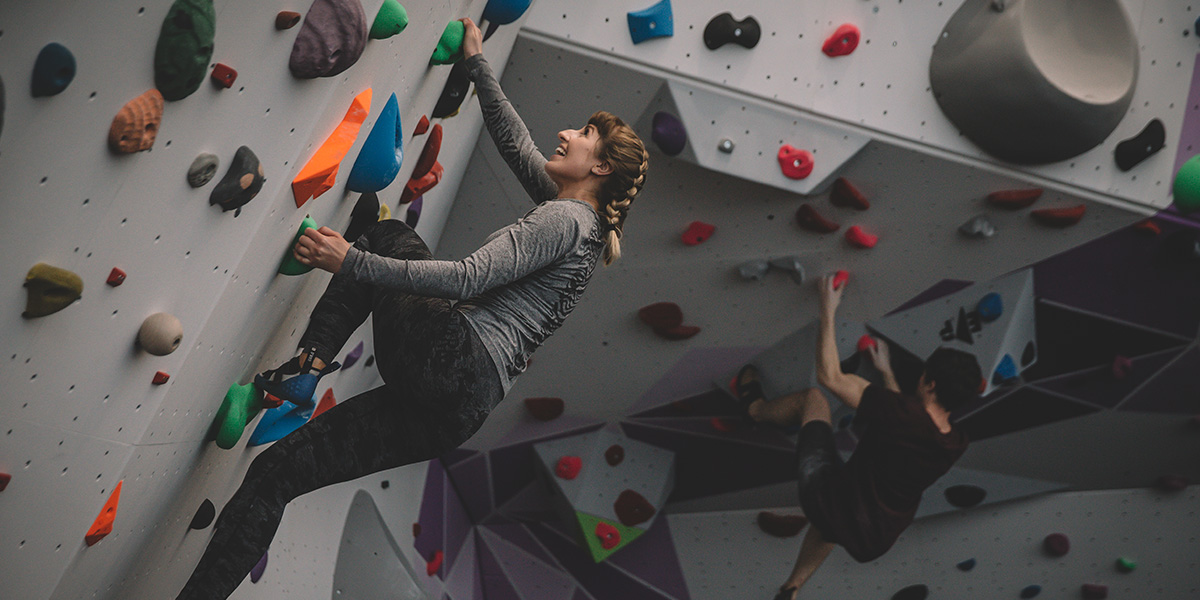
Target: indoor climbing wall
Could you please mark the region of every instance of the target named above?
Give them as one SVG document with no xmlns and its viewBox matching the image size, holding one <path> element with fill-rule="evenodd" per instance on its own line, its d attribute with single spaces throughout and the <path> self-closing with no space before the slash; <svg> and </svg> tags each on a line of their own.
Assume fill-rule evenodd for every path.
<svg viewBox="0 0 1200 600">
<path fill-rule="evenodd" d="M 345 231 L 377 220 L 381 210 L 413 224 L 430 245 L 436 247 L 482 120 L 460 81 L 448 86 L 456 47 L 453 20 L 482 17 L 486 1 L 303 0 L 274 2 L 182 0 L 170 4 L 122 1 L 91 5 L 0 6 L 0 80 L 4 81 L 0 143 L 0 218 L 10 225 L 0 279 L 9 282 L 0 301 L 0 336 L 8 342 L 0 372 L 6 391 L 0 404 L 0 573 L 6 598 L 158 598 L 181 589 L 210 537 L 213 509 L 219 513 L 256 453 L 321 410 L 378 384 L 369 325 L 356 332 L 338 358 L 347 368 L 322 380 L 310 407 L 284 406 L 259 412 L 248 386 L 254 374 L 290 358 L 329 274 L 298 272 L 284 260 L 303 222 Z M 297 501 L 254 579 L 236 597 L 275 598 L 295 589 L 325 597 L 347 575 L 335 573 L 342 540 L 381 515 L 393 522 L 414 520 L 417 508 L 406 501 L 423 487 L 423 469 L 414 466 L 324 491 L 327 497 Z M 485 43 L 485 53 L 501 72 L 519 28 L 519 10 Z M 401 535 L 393 530 L 363 541 L 379 556 L 386 547 L 390 568 L 408 573 L 412 544 L 387 544 Z"/>
</svg>

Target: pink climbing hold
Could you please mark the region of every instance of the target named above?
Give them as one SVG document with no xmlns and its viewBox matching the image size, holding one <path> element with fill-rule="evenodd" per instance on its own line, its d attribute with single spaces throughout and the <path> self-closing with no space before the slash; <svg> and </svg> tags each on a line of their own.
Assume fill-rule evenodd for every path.
<svg viewBox="0 0 1200 600">
<path fill-rule="evenodd" d="M 1118 380 L 1123 379 L 1129 375 L 1133 368 L 1133 361 L 1127 357 L 1120 355 L 1115 355 L 1111 367 L 1111 372 L 1113 377 Z"/>
<path fill-rule="evenodd" d="M 685 245 L 694 246 L 707 241 L 715 231 L 715 226 L 699 221 L 694 221 L 689 224 L 688 228 L 682 235 L 682 240 Z"/>
<path fill-rule="evenodd" d="M 777 158 L 783 173 L 786 177 L 793 179 L 803 179 L 807 177 L 812 173 L 814 166 L 814 159 L 812 154 L 807 151 L 795 148 L 789 144 L 785 144 L 779 148 Z"/>
<path fill-rule="evenodd" d="M 1070 544 L 1069 539 L 1065 534 L 1059 533 L 1053 533 L 1046 536 L 1043 541 L 1043 549 L 1052 556 L 1058 557 L 1065 556 L 1070 550 Z"/>
<path fill-rule="evenodd" d="M 823 53 L 830 57 L 837 57 L 851 54 L 856 48 L 859 42 L 861 35 L 859 28 L 852 24 L 847 23 L 840 26 L 834 32 L 824 43 L 822 47 Z"/>
<path fill-rule="evenodd" d="M 107 284 L 113 287 L 120 286 L 126 279 L 126 274 L 122 269 L 114 267 L 110 273 L 106 281 Z"/>
<path fill-rule="evenodd" d="M 157 371 L 152 380 L 153 385 L 161 385 L 166 383 L 169 379 L 170 375 L 162 371 Z"/>
<path fill-rule="evenodd" d="M 582 464 L 580 457 L 576 456 L 563 456 L 557 462 L 555 469 L 555 473 L 557 477 L 568 480 L 572 480 L 576 478 L 581 470 Z"/>
<path fill-rule="evenodd" d="M 877 348 L 878 344 L 876 340 L 869 335 L 864 335 L 859 338 L 856 346 L 858 352 L 862 352 L 866 351 L 870 348 Z"/>
<path fill-rule="evenodd" d="M 837 290 L 841 288 L 848 280 L 849 276 L 848 272 L 843 270 L 839 270 L 834 275 L 832 284 L 834 289 Z"/>
<path fill-rule="evenodd" d="M 856 225 L 849 228 L 845 234 L 845 239 L 853 246 L 864 249 L 869 249 L 874 247 L 878 240 L 878 236 L 866 233 L 858 226 Z"/>
<path fill-rule="evenodd" d="M 1081 586 L 1082 597 L 1086 600 L 1105 600 L 1108 596 L 1108 586 L 1097 584 L 1086 583 Z"/>
<path fill-rule="evenodd" d="M 595 535 L 599 538 L 601 547 L 606 550 L 612 549 L 619 545 L 621 540 L 620 532 L 613 526 L 607 523 L 599 522 L 596 527 L 595 531 Z"/>
<path fill-rule="evenodd" d="M 428 576 L 432 576 L 437 573 L 441 566 L 444 558 L 444 553 L 440 550 L 436 550 L 432 557 L 428 562 L 426 566 L 426 572 Z"/>
</svg>

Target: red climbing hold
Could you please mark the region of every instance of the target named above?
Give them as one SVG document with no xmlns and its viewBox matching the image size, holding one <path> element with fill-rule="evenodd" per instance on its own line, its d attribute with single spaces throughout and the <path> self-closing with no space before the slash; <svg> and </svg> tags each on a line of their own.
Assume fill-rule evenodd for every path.
<svg viewBox="0 0 1200 600">
<path fill-rule="evenodd" d="M 427 116 L 422 115 L 414 131 L 413 136 L 421 135 L 427 132 L 430 126 L 430 122 Z"/>
<path fill-rule="evenodd" d="M 718 417 L 712 417 L 710 420 L 710 424 L 713 430 L 723 433 L 733 431 L 736 427 L 733 423 L 725 419 Z"/>
<path fill-rule="evenodd" d="M 1043 543 L 1043 547 L 1046 552 L 1052 556 L 1059 557 L 1066 555 L 1070 549 L 1070 544 L 1069 539 L 1065 534 L 1059 533 L 1053 533 L 1045 537 Z"/>
<path fill-rule="evenodd" d="M 1035 210 L 1030 213 L 1034 218 L 1044 224 L 1056 227 L 1065 227 L 1073 225 L 1079 222 L 1086 212 L 1086 205 L 1081 204 L 1073 207 L 1055 208 L 1051 208 Z"/>
<path fill-rule="evenodd" d="M 423 195 L 437 185 L 441 178 L 444 171 L 443 167 L 440 163 L 435 161 L 429 172 L 419 179 L 410 179 L 403 190 L 400 200 L 400 204 L 406 204 Z"/>
<path fill-rule="evenodd" d="M 682 235 L 682 240 L 685 245 L 694 246 L 707 241 L 715 231 L 715 226 L 699 221 L 694 221 L 689 224 L 688 228 Z"/>
<path fill-rule="evenodd" d="M 11 475 L 7 473 L 0 472 L 0 492 L 4 491 L 11 480 Z"/>
<path fill-rule="evenodd" d="M 580 457 L 574 456 L 563 456 L 557 462 L 555 469 L 555 474 L 560 478 L 568 480 L 572 480 L 576 478 L 581 470 L 582 464 Z"/>
<path fill-rule="evenodd" d="M 1159 490 L 1175 492 L 1184 490 L 1190 485 L 1190 481 L 1187 477 L 1171 474 L 1164 474 L 1157 478 L 1155 484 Z"/>
<path fill-rule="evenodd" d="M 645 497 L 633 490 L 627 489 L 621 492 L 613 506 L 615 512 L 622 524 L 628 526 L 635 526 L 650 520 L 656 512 L 655 508 Z"/>
<path fill-rule="evenodd" d="M 217 63 L 214 68 L 210 76 L 214 83 L 219 86 L 225 88 L 230 88 L 236 79 L 238 74 L 236 70 L 222 63 Z"/>
<path fill-rule="evenodd" d="M 265 394 L 261 404 L 263 408 L 276 408 L 282 405 L 283 400 L 277 397 L 270 394 Z"/>
<path fill-rule="evenodd" d="M 432 576 L 437 573 L 441 566 L 444 558 L 443 552 L 440 549 L 434 552 L 432 557 L 428 562 L 426 566 L 426 572 L 428 576 Z"/>
<path fill-rule="evenodd" d="M 829 220 L 823 217 L 809 203 L 802 203 L 795 214 L 795 219 L 798 225 L 804 229 L 820 233 L 829 233 L 835 231 L 840 228 L 840 224 Z"/>
<path fill-rule="evenodd" d="M 300 22 L 301 18 L 300 13 L 293 11 L 281 11 L 276 15 L 275 26 L 277 30 L 284 30 L 292 28 Z"/>
<path fill-rule="evenodd" d="M 1108 596 L 1108 590 L 1107 586 L 1099 584 L 1082 584 L 1081 589 L 1082 597 L 1086 600 L 1105 600 Z"/>
<path fill-rule="evenodd" d="M 564 403 L 561 398 L 549 397 L 534 397 L 525 399 L 524 403 L 527 410 L 531 416 L 540 421 L 549 421 L 556 418 L 562 414 L 564 410 Z"/>
<path fill-rule="evenodd" d="M 1115 379 L 1123 379 L 1129 375 L 1133 368 L 1132 360 L 1124 356 L 1116 355 L 1113 360 L 1111 367 L 1111 373 Z"/>
<path fill-rule="evenodd" d="M 92 546 L 111 533 L 117 512 L 119 503 L 121 488 L 122 490 L 123 480 L 118 483 L 85 536 L 85 541 L 88 547 Z"/>
<path fill-rule="evenodd" d="M 412 526 L 413 536 L 415 538 L 420 536 L 422 528 L 420 522 L 414 522 Z"/>
<path fill-rule="evenodd" d="M 1146 234 L 1156 236 L 1161 234 L 1161 228 L 1153 219 L 1147 219 L 1134 225 L 1133 227 Z"/>
<path fill-rule="evenodd" d="M 107 284 L 113 287 L 120 286 L 126 279 L 126 273 L 119 268 L 114 267 L 110 273 L 106 281 Z"/>
<path fill-rule="evenodd" d="M 861 35 L 859 28 L 852 24 L 847 23 L 840 26 L 834 32 L 824 43 L 822 47 L 823 53 L 830 57 L 834 57 L 847 55 L 853 52 L 856 48 L 859 42 Z"/>
<path fill-rule="evenodd" d="M 167 383 L 170 377 L 169 374 L 162 371 L 157 371 L 152 380 L 152 384 L 157 385 L 161 385 Z"/>
<path fill-rule="evenodd" d="M 620 532 L 613 526 L 607 523 L 599 522 L 596 527 L 595 531 L 595 535 L 599 538 L 601 547 L 606 550 L 612 549 L 619 545 L 621 540 Z"/>
<path fill-rule="evenodd" d="M 878 236 L 869 234 L 863 231 L 859 226 L 856 225 L 849 228 L 845 234 L 845 239 L 854 246 L 865 249 L 873 248 L 876 244 L 878 240 Z"/>
<path fill-rule="evenodd" d="M 412 173 L 411 179 L 420 179 L 430 172 L 436 162 L 438 157 L 443 136 L 443 129 L 441 123 L 434 125 L 427 139 Z"/>
<path fill-rule="evenodd" d="M 858 352 L 862 352 L 866 351 L 870 348 L 877 348 L 878 346 L 877 341 L 869 335 L 864 335 L 859 338 L 856 346 Z"/>
<path fill-rule="evenodd" d="M 804 150 L 797 149 L 788 144 L 785 144 L 779 149 L 777 157 L 782 171 L 785 176 L 792 179 L 804 179 L 810 175 L 814 166 L 814 159 L 811 153 Z"/>
<path fill-rule="evenodd" d="M 622 446 L 618 444 L 614 444 L 606 450 L 605 455 L 606 462 L 611 466 L 615 466 L 621 463 L 624 458 L 624 450 Z"/>
<path fill-rule="evenodd" d="M 830 200 L 835 206 L 850 207 L 860 210 L 866 210 L 870 208 L 870 202 L 856 187 L 843 177 L 840 177 L 834 181 Z"/>
<path fill-rule="evenodd" d="M 834 289 L 838 290 L 848 281 L 849 275 L 848 271 L 840 270 L 835 273 L 832 283 Z"/>
<path fill-rule="evenodd" d="M 1034 203 L 1042 195 L 1043 190 L 1039 188 L 1033 188 L 1029 189 L 1024 189 L 1004 190 L 991 193 L 986 197 L 986 201 L 990 204 L 1010 210 L 1016 210 L 1028 207 Z"/>
<path fill-rule="evenodd" d="M 310 419 L 314 419 L 323 413 L 336 406 L 336 400 L 332 388 L 325 391 L 317 405 Z"/>
<path fill-rule="evenodd" d="M 687 339 L 699 333 L 700 328 L 692 326 L 682 325 L 683 316 L 679 306 L 670 302 L 659 302 L 639 309 L 639 318 L 653 329 L 658 336 L 674 341 Z"/>
<path fill-rule="evenodd" d="M 761 530 L 770 535 L 777 537 L 794 537 L 807 525 L 808 521 L 806 517 L 802 515 L 781 515 L 771 512 L 763 511 L 757 514 L 757 523 Z"/>
</svg>

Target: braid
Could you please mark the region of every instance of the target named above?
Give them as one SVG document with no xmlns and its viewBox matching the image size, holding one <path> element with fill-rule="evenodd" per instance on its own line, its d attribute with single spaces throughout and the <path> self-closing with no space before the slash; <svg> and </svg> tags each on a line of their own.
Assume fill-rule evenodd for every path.
<svg viewBox="0 0 1200 600">
<path fill-rule="evenodd" d="M 642 146 L 642 158 L 637 177 L 632 180 L 631 185 L 625 192 L 625 197 L 619 200 L 613 199 L 605 207 L 605 211 L 609 228 L 604 259 L 606 266 L 618 259 L 621 255 L 620 241 L 623 233 L 622 228 L 630 206 L 644 184 L 646 173 L 648 169 L 649 156 L 648 151 Z"/>
</svg>

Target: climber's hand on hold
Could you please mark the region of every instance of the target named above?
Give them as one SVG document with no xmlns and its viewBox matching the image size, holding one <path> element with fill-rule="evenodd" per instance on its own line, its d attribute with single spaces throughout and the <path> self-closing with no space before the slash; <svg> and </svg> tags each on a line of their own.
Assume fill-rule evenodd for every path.
<svg viewBox="0 0 1200 600">
<path fill-rule="evenodd" d="M 344 261 L 351 244 L 338 233 L 327 226 L 319 229 L 308 228 L 300 238 L 293 251 L 296 258 L 301 264 L 328 271 L 336 274 Z"/>
<path fill-rule="evenodd" d="M 469 18 L 460 19 L 464 24 L 464 36 L 462 46 L 464 60 L 482 52 L 483 35 L 478 26 Z"/>
</svg>

